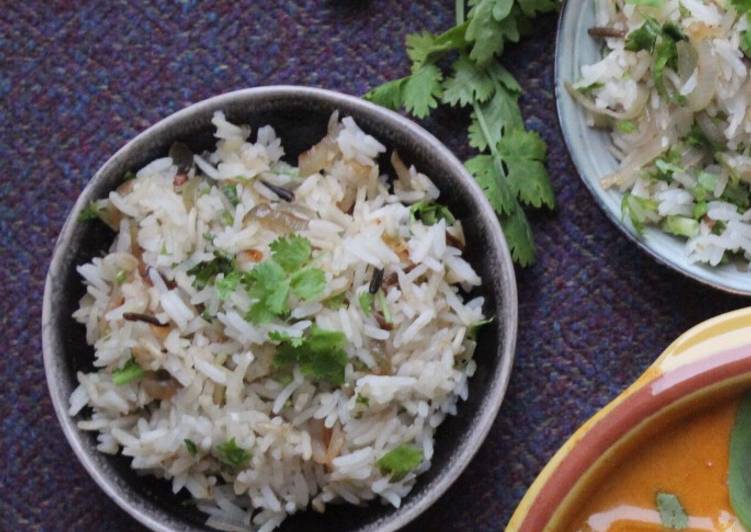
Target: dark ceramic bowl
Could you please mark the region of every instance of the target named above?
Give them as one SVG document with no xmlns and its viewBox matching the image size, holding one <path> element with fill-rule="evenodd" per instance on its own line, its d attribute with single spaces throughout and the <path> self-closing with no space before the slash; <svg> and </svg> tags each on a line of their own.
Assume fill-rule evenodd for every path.
<svg viewBox="0 0 751 532">
<path fill-rule="evenodd" d="M 149 476 L 138 476 L 129 466 L 129 459 L 101 454 L 96 449 L 95 434 L 78 430 L 75 419 L 67 415 L 68 399 L 76 384 L 76 371 L 91 371 L 93 351 L 85 342 L 85 329 L 70 318 L 85 290 L 75 268 L 108 249 L 114 235 L 101 224 L 77 223 L 80 211 L 92 200 L 101 198 L 117 187 L 125 171 L 138 169 L 154 158 L 165 156 L 172 142 L 182 141 L 197 152 L 214 146 L 215 141 L 210 121 L 214 111 L 223 110 L 230 121 L 250 124 L 254 129 L 270 123 L 281 138 L 289 161 L 295 162 L 298 155 L 325 135 L 328 118 L 334 110 L 353 117 L 363 130 L 375 136 L 390 149 L 397 148 L 402 158 L 430 176 L 441 190 L 441 199 L 464 224 L 467 242 L 467 258 L 485 281 L 480 291 L 486 298 L 486 314 L 497 318 L 480 332 L 475 358 L 478 368 L 469 385 L 469 400 L 460 404 L 458 416 L 449 416 L 437 431 L 433 465 L 420 479 L 398 510 L 375 501 L 366 506 L 328 505 L 325 514 L 305 511 L 286 519 L 281 530 L 332 531 L 392 530 L 402 527 L 428 508 L 458 477 L 484 440 L 503 400 L 512 364 L 517 324 L 517 298 L 514 272 L 508 249 L 497 220 L 481 190 L 459 161 L 435 137 L 402 116 L 354 97 L 318 89 L 289 86 L 244 89 L 199 102 L 164 119 L 129 142 L 103 165 L 80 195 L 59 236 L 46 281 L 43 308 L 43 349 L 46 375 L 52 400 L 63 431 L 79 460 L 102 489 L 129 514 L 148 527 L 160 531 L 204 529 L 205 515 L 181 503 L 186 497 L 172 494 L 169 483 Z M 385 156 L 380 162 L 382 170 L 392 169 Z"/>
</svg>

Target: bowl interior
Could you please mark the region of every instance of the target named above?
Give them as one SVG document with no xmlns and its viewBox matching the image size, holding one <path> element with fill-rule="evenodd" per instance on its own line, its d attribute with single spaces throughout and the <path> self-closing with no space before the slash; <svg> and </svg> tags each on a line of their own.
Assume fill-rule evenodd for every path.
<svg viewBox="0 0 751 532">
<path fill-rule="evenodd" d="M 441 199 L 464 224 L 467 241 L 467 258 L 485 281 L 480 292 L 486 299 L 486 313 L 497 318 L 480 332 L 475 356 L 478 368 L 469 385 L 469 400 L 460 403 L 458 416 L 449 416 L 437 432 L 432 468 L 420 477 L 413 491 L 398 510 L 374 501 L 369 506 L 329 505 L 324 515 L 307 510 L 285 520 L 282 530 L 368 530 L 401 527 L 423 510 L 457 477 L 485 437 L 504 395 L 511 366 L 516 330 L 516 290 L 512 264 L 496 219 L 480 191 L 458 161 L 429 134 L 398 115 L 353 98 L 326 91 L 287 87 L 242 90 L 198 103 L 156 124 L 124 147 L 103 166 L 83 192 L 62 230 L 48 276 L 44 304 L 44 347 L 48 384 L 62 426 L 77 455 L 98 483 L 120 505 L 144 523 L 156 529 L 202 529 L 206 516 L 184 503 L 186 496 L 172 494 L 169 482 L 137 474 L 129 468 L 129 459 L 97 453 L 95 434 L 80 432 L 65 412 L 68 398 L 76 384 L 76 371 L 92 371 L 93 349 L 85 343 L 85 329 L 70 317 L 85 291 L 75 267 L 106 251 L 114 235 L 101 223 L 76 223 L 79 211 L 92 199 L 102 198 L 118 185 L 125 171 L 136 170 L 156 157 L 165 156 L 172 142 L 180 140 L 196 151 L 211 148 L 215 142 L 210 118 L 215 110 L 223 110 L 231 122 L 250 124 L 254 132 L 262 125 L 271 124 L 283 142 L 288 162 L 296 163 L 297 155 L 324 136 L 328 119 L 333 110 L 353 117 L 363 130 L 375 136 L 389 148 L 396 148 L 407 164 L 415 164 L 419 170 L 430 176 L 441 190 Z M 392 171 L 386 155 L 380 161 L 382 171 Z"/>
<path fill-rule="evenodd" d="M 558 115 L 562 132 L 574 164 L 583 181 L 607 216 L 631 239 L 660 262 L 700 282 L 731 292 L 747 295 L 751 295 L 751 280 L 748 273 L 739 271 L 736 265 L 731 264 L 713 268 L 689 262 L 684 247 L 684 241 L 649 226 L 640 237 L 632 226 L 623 220 L 621 214 L 621 193 L 614 190 L 605 190 L 600 184 L 600 179 L 618 168 L 617 160 L 609 150 L 611 144 L 608 133 L 588 127 L 584 110 L 570 97 L 563 84 L 568 81 L 574 82 L 580 77 L 580 66 L 597 62 L 602 58 L 600 42 L 587 35 L 588 28 L 595 25 L 595 2 L 582 2 L 567 1 L 562 11 L 557 39 L 556 56 L 556 92 Z"/>
</svg>

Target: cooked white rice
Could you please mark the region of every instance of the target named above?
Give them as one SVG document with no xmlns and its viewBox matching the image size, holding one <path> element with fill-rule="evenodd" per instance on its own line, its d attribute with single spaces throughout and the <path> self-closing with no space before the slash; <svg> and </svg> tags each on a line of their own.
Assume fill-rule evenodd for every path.
<svg viewBox="0 0 751 532">
<path fill-rule="evenodd" d="M 347 117 L 340 122 L 334 114 L 325 140 L 301 156 L 299 169 L 282 162 L 283 145 L 271 127 L 260 127 L 252 143 L 250 127 L 231 124 L 220 111 L 214 115 L 216 151 L 195 156 L 189 170 L 170 157 L 155 160 L 93 207 L 118 232 L 109 253 L 77 268 L 88 289 L 73 317 L 84 325 L 97 371 L 78 374 L 79 385 L 70 397 L 70 416 L 83 415 L 78 427 L 97 432 L 100 452 L 130 456 L 132 468 L 170 480 L 174 493 L 186 490 L 209 517 L 207 525 L 224 530 L 273 530 L 288 515 L 307 508 L 323 511 L 328 502 L 360 503 L 377 498 L 398 508 L 419 475 L 430 467 L 436 428 L 467 394 L 467 380 L 474 372 L 472 328 L 484 320 L 481 297 L 464 302 L 463 293 L 482 281 L 461 255 L 464 240 L 461 223 L 441 216 L 430 225 L 411 215 L 409 204 L 435 202 L 439 192 L 429 178 L 392 156 L 398 178 L 391 186 L 375 159 L 387 149 Z M 219 288 L 231 273 L 219 273 L 203 285 L 193 275 L 219 256 L 232 260 L 241 277 L 272 257 L 270 242 L 290 233 L 305 238 L 312 246 L 312 265 L 325 273 L 325 287 L 312 298 L 289 296 L 290 313 L 258 324 L 247 317 L 259 297 L 241 281 L 222 292 Z M 306 375 L 299 365 L 275 367 L 279 341 L 270 341 L 271 331 L 295 338 L 310 336 L 314 327 L 345 334 L 346 363 L 342 385 Z M 387 453 L 406 444 L 420 451 L 419 465 L 402 478 L 376 463 Z M 372 312 L 359 303 L 378 267 L 385 272 Z M 230 440 L 241 451 L 240 466 L 226 465 L 226 445 Z M 294 191 L 294 200 L 286 203 L 261 181 Z M 123 369 L 136 372 L 132 381 L 115 385 L 112 374 L 123 376 Z"/>
<path fill-rule="evenodd" d="M 571 93 L 588 111 L 591 125 L 610 130 L 613 143 L 612 151 L 620 162 L 620 169 L 603 179 L 603 187 L 619 187 L 624 193 L 623 212 L 640 232 L 643 225 L 659 225 L 664 231 L 686 239 L 686 251 L 690 260 L 715 266 L 734 257 L 746 264 L 751 258 L 751 82 L 749 71 L 751 52 L 751 15 L 735 10 L 741 3 L 728 0 L 659 0 L 647 2 L 628 0 L 595 0 L 597 21 L 590 32 L 604 39 L 604 58 L 597 63 L 582 66 L 580 79 L 569 87 Z M 661 75 L 660 58 L 668 62 Z M 657 39 L 647 37 L 648 27 Z"/>
</svg>

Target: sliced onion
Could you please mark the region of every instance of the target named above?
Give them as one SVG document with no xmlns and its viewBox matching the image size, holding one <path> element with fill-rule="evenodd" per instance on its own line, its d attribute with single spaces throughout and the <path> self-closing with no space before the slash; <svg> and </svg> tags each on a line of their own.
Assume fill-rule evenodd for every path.
<svg viewBox="0 0 751 532">
<path fill-rule="evenodd" d="M 407 190 L 410 186 L 411 182 L 411 175 L 408 169 L 404 163 L 401 159 L 397 151 L 393 150 L 390 161 L 394 169 L 398 179 L 403 185 Z"/>
<path fill-rule="evenodd" d="M 638 172 L 645 166 L 661 155 L 667 149 L 663 147 L 660 137 L 656 136 L 649 142 L 645 143 L 641 149 L 635 149 L 628 154 L 623 160 L 618 170 L 602 178 L 601 185 L 606 189 L 617 185 L 622 191 L 630 188 L 636 180 Z"/>
<path fill-rule="evenodd" d="M 576 90 L 570 82 L 566 82 L 565 86 L 570 95 L 585 108 L 596 114 L 608 116 L 617 120 L 627 120 L 635 118 L 640 115 L 649 98 L 649 91 L 644 87 L 640 85 L 637 86 L 637 96 L 632 106 L 628 109 L 621 112 L 613 111 L 609 109 L 603 109 L 596 106 L 594 102 Z"/>
<path fill-rule="evenodd" d="M 718 63 L 713 56 L 710 42 L 705 40 L 699 42 L 696 47 L 698 54 L 697 67 L 698 71 L 696 88 L 686 96 L 687 107 L 693 112 L 697 112 L 706 108 L 710 103 L 716 92 L 719 73 L 718 68 Z"/>
<path fill-rule="evenodd" d="M 246 214 L 244 218 L 244 223 L 248 219 L 254 219 L 260 223 L 265 228 L 273 231 L 284 232 L 294 231 L 298 232 L 306 229 L 309 221 L 281 207 L 273 208 L 267 203 L 262 203 L 257 205 Z"/>
</svg>

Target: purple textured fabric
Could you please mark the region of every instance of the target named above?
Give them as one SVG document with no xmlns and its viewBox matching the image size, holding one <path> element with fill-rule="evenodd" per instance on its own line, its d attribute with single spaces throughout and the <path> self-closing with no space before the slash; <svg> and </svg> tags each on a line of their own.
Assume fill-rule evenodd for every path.
<svg viewBox="0 0 751 532">
<path fill-rule="evenodd" d="M 221 1 L 45 1 L 5 2 L 0 12 L 0 153 L 3 175 L 0 184 L 0 317 L 6 346 L 0 358 L 0 528 L 6 530 L 133 530 L 139 527 L 98 489 L 76 460 L 59 430 L 46 390 L 41 355 L 40 321 L 43 280 L 57 234 L 80 189 L 108 156 L 140 130 L 192 102 L 233 89 L 276 83 L 308 84 L 359 95 L 382 81 L 406 74 L 408 67 L 402 40 L 409 31 L 446 29 L 453 21 L 452 2 L 381 0 Z M 556 123 L 553 89 L 554 17 L 541 18 L 534 36 L 508 51 L 505 62 L 527 91 L 522 101 L 527 124 L 541 133 L 550 146 L 550 169 L 558 200 L 557 211 L 532 215 L 540 255 L 536 266 L 519 272 L 520 325 L 516 363 L 505 404 L 484 446 L 455 486 L 411 528 L 415 530 L 495 530 L 504 526 L 523 493 L 549 457 L 577 426 L 626 386 L 681 332 L 706 318 L 743 305 L 745 301 L 700 286 L 652 262 L 610 224 L 584 188 L 569 161 Z M 423 123 L 462 157 L 469 156 L 462 113 L 442 109 Z"/>
</svg>

